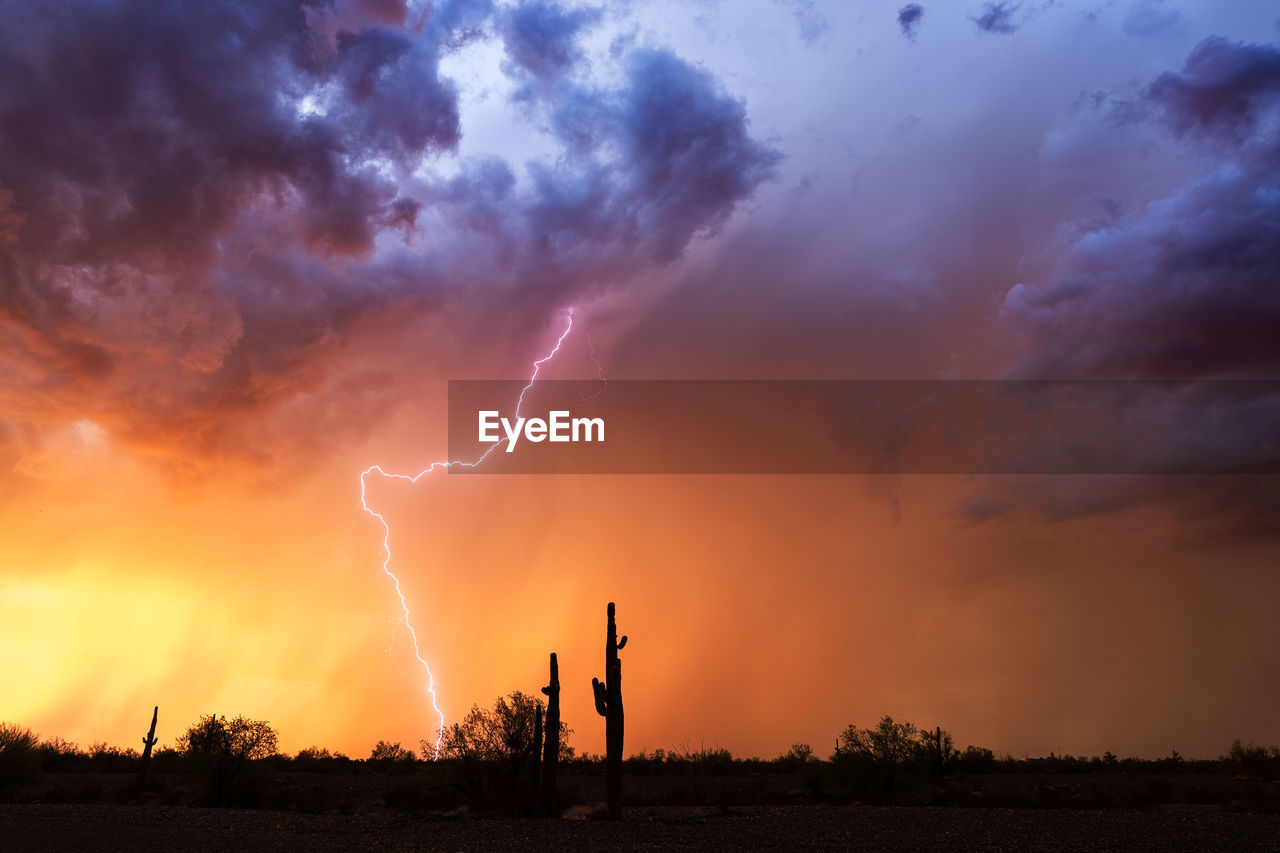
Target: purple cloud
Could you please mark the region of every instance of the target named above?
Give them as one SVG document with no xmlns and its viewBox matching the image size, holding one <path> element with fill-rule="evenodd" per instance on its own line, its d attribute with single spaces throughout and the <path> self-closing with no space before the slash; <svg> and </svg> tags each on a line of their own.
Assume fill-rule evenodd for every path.
<svg viewBox="0 0 1280 853">
<path fill-rule="evenodd" d="M 9 416 L 36 421 L 70 410 L 92 412 L 117 434 L 150 445 L 182 444 L 187 452 L 235 452 L 237 423 L 295 400 L 322 400 L 358 330 L 438 310 L 446 303 L 470 300 L 469 282 L 504 289 L 520 317 L 543 317 L 586 288 L 625 284 L 645 263 L 671 261 L 698 234 L 712 233 L 770 172 L 779 155 L 749 137 L 745 107 L 710 76 L 663 50 L 627 52 L 621 84 L 603 90 L 561 79 L 580 55 L 575 41 L 598 14 L 539 2 L 495 18 L 491 2 L 436 3 L 423 19 L 393 0 L 322 4 L 271 2 L 82 5 L 69 15 L 32 2 L 0 8 L 0 72 L 7 84 L 0 111 L 0 319 L 13 341 L 11 388 L 22 405 Z M 458 91 L 439 67 L 446 52 L 482 37 L 496 27 L 515 66 L 550 84 L 530 103 L 548 111 L 560 154 L 526 164 L 523 176 L 501 159 L 464 162 L 449 181 L 431 177 L 431 158 L 457 151 L 462 132 Z M 380 404 L 372 398 L 357 408 L 374 413 Z"/>
<path fill-rule="evenodd" d="M 897 20 L 903 35 L 909 39 L 914 40 L 924 16 L 924 9 L 920 4 L 911 3 L 901 7 L 898 11 Z"/>
<path fill-rule="evenodd" d="M 1013 23 L 1013 15 L 1019 10 L 1019 5 L 1005 2 L 990 2 L 984 4 L 981 14 L 972 19 L 979 30 L 990 33 L 1003 34 L 1011 34 L 1016 31 L 1017 25 Z"/>
<path fill-rule="evenodd" d="M 576 41 L 582 32 L 603 18 L 603 10 L 595 8 L 566 9 L 556 2 L 529 2 L 512 8 L 502 16 L 499 27 L 507 55 L 515 65 L 543 82 L 553 80 L 567 73 L 582 56 Z"/>
<path fill-rule="evenodd" d="M 1280 318 L 1280 291 L 1275 286 L 1275 271 L 1280 268 L 1280 151 L 1265 119 L 1280 106 L 1280 48 L 1207 39 L 1193 50 L 1181 72 L 1161 74 L 1147 90 L 1143 99 L 1170 128 L 1194 143 L 1212 165 L 1208 172 L 1144 208 L 1082 230 L 1061 257 L 1054 279 L 1043 285 L 1019 283 L 1005 297 L 1001 318 L 1026 344 L 1015 373 L 1024 376 L 1120 377 L 1273 376 L 1280 370 L 1280 339 L 1273 333 Z"/>
</svg>

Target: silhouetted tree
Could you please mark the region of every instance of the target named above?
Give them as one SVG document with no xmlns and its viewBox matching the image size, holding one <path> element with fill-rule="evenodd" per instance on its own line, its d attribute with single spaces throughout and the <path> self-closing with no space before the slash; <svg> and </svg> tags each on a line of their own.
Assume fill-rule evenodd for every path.
<svg viewBox="0 0 1280 853">
<path fill-rule="evenodd" d="M 778 763 L 793 766 L 798 769 L 802 768 L 809 764 L 814 758 L 812 747 L 806 743 L 794 743 L 785 754 L 779 757 Z"/>
<path fill-rule="evenodd" d="M 887 793 L 894 788 L 894 784 L 901 771 L 921 758 L 924 753 L 919 731 L 914 724 L 907 722 L 896 722 L 886 714 L 873 729 L 860 729 L 851 724 L 839 737 L 837 758 L 855 768 L 861 767 L 863 773 L 880 781 L 881 793 Z"/>
<path fill-rule="evenodd" d="M 215 714 L 202 717 L 177 739 L 177 748 L 205 776 L 211 787 L 210 793 L 217 804 L 225 803 L 232 792 L 232 785 L 241 775 L 250 762 L 276 754 L 278 735 L 269 723 L 238 716 L 230 720 Z"/>
<path fill-rule="evenodd" d="M 867 756 L 876 762 L 888 766 L 898 766 L 906 764 L 917 757 L 920 747 L 919 731 L 914 724 L 907 722 L 897 723 L 887 714 L 879 722 L 875 728 L 863 730 L 851 725 L 840 735 L 839 749 L 842 754 Z"/>
<path fill-rule="evenodd" d="M 0 787 L 25 781 L 39 772 L 41 763 L 37 748 L 39 744 L 38 737 L 29 729 L 12 723 L 0 723 Z"/>
<path fill-rule="evenodd" d="M 509 696 L 496 699 L 491 709 L 485 710 L 475 705 L 461 721 L 453 724 L 446 729 L 441 752 L 443 757 L 460 759 L 467 763 L 484 762 L 498 763 L 509 767 L 512 780 L 519 778 L 530 762 L 534 751 L 535 718 L 539 704 L 533 697 L 520 691 L 514 691 Z M 572 754 L 563 746 L 570 731 L 564 724 L 559 723 L 560 758 L 567 758 Z M 424 740 L 423 749 L 429 746 Z"/>
<path fill-rule="evenodd" d="M 995 764 L 995 756 L 993 751 L 984 747 L 969 744 L 958 756 L 956 762 L 963 771 L 974 772 L 988 772 Z"/>
<path fill-rule="evenodd" d="M 1245 745 L 1238 738 L 1233 743 L 1228 755 L 1223 758 L 1224 763 L 1248 774 L 1269 778 L 1280 776 L 1280 747 L 1261 747 L 1251 744 Z"/>
<path fill-rule="evenodd" d="M 410 768 L 416 759 L 416 755 L 411 749 L 405 748 L 398 742 L 390 742 L 380 739 L 370 752 L 368 763 L 379 769 Z"/>
</svg>

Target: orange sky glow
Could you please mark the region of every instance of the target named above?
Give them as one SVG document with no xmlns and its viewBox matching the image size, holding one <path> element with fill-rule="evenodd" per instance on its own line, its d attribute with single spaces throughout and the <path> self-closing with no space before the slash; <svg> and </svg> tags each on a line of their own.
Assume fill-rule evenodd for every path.
<svg viewBox="0 0 1280 853">
<path fill-rule="evenodd" d="M 1217 554 L 1211 575 L 1194 571 L 1204 555 L 1179 543 L 1160 517 L 1135 513 L 1106 522 L 957 526 L 944 520 L 958 485 L 948 477 L 432 477 L 417 484 L 377 483 L 369 491 L 392 525 L 395 560 L 449 719 L 510 690 L 533 692 L 544 682 L 546 652 L 559 652 L 565 717 L 578 750 L 600 751 L 601 730 L 588 687 L 601 664 L 604 601 L 617 600 L 621 627 L 631 638 L 624 658 L 629 750 L 712 745 L 769 757 L 802 740 L 824 751 L 848 723 L 869 724 L 884 713 L 952 730 L 959 741 L 1032 755 L 1049 751 L 1217 754 L 1224 732 L 1261 738 L 1269 734 L 1264 681 L 1252 679 L 1272 662 L 1258 638 L 1277 588 L 1266 550 L 1243 547 Z M 317 744 L 360 756 L 381 738 L 414 744 L 433 735 L 434 721 L 389 582 L 379 572 L 379 530 L 358 508 L 355 453 L 329 457 L 289 484 L 228 475 L 185 486 L 83 425 L 64 432 L 50 448 L 40 487 L 8 506 L 1 531 L 14 572 L 3 581 L 0 650 L 9 681 L 0 714 L 74 741 L 132 744 L 151 704 L 161 705 L 161 740 L 169 742 L 202 713 L 248 714 L 276 724 L 285 751 Z"/>
<path fill-rule="evenodd" d="M 368 500 L 389 522 L 394 563 L 447 721 L 516 690 L 539 696 L 550 651 L 559 654 L 562 716 L 580 753 L 605 751 L 589 682 L 602 674 L 606 602 L 618 605 L 628 752 L 705 747 L 770 758 L 801 741 L 826 757 L 843 729 L 893 716 L 1002 753 L 1219 757 L 1234 741 L 1280 744 L 1280 539 L 1280 147 L 1280 54 L 1273 7 L 1257 3 L 985 4 L 907 4 L 765 2 L 612 3 L 362 0 L 171 3 L 0 4 L 0 719 L 76 742 L 138 747 L 155 705 L 165 745 L 205 713 L 269 720 L 285 752 L 318 745 L 363 759 L 377 741 L 433 742 L 437 723 L 382 555 L 382 527 L 360 508 L 360 471 L 416 472 L 447 455 L 449 379 L 524 379 L 573 314 L 575 326 L 542 379 L 1007 380 L 1193 384 L 1120 424 L 1127 447 L 1194 460 L 1215 450 L 1231 473 L 807 476 L 429 474 L 417 483 L 370 478 Z M 1039 428 L 989 442 L 1008 456 L 1073 457 Z M 1212 406 L 1200 392 L 1229 380 L 1259 387 L 1256 396 Z M 841 442 L 853 411 L 818 424 Z"/>
</svg>

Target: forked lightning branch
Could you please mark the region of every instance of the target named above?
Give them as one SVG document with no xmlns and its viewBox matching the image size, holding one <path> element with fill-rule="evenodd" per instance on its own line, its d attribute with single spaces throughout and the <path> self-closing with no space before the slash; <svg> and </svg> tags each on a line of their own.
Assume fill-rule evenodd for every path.
<svg viewBox="0 0 1280 853">
<path fill-rule="evenodd" d="M 445 715 L 439 706 L 434 675 L 422 652 L 410 609 L 399 576 L 392 570 L 391 527 L 386 517 L 368 504 L 367 478 L 374 473 L 385 479 L 403 480 L 413 485 L 429 473 L 452 468 L 477 468 L 498 447 L 497 442 L 508 440 L 514 443 L 514 438 L 497 440 L 477 458 L 471 461 L 447 460 L 432 462 L 416 474 L 388 473 L 379 465 L 372 465 L 360 474 L 360 498 L 362 510 L 379 522 L 383 532 L 383 554 L 382 571 L 392 581 L 402 612 L 401 621 L 408 630 L 416 659 L 423 668 L 426 679 L 426 690 L 439 724 L 436 735 L 433 758 L 438 759 L 444 734 Z M 520 415 L 525 396 L 537 380 L 542 367 L 556 356 L 573 327 L 573 308 L 566 311 L 566 324 L 552 349 L 542 358 L 534 362 L 530 378 L 521 390 L 516 402 L 514 430 L 518 432 L 522 429 L 528 438 L 528 425 Z M 600 426 L 600 440 L 603 440 L 603 422 Z"/>
<path fill-rule="evenodd" d="M 547 418 L 525 418 L 518 415 L 513 419 L 502 417 L 498 410 L 480 410 L 478 414 L 478 441 L 483 444 L 494 444 L 505 439 L 507 443 L 505 452 L 510 453 L 514 451 L 521 436 L 533 444 L 547 441 L 556 443 L 603 442 L 605 438 L 605 424 L 602 418 L 573 417 L 568 410 L 554 410 L 549 412 Z"/>
</svg>

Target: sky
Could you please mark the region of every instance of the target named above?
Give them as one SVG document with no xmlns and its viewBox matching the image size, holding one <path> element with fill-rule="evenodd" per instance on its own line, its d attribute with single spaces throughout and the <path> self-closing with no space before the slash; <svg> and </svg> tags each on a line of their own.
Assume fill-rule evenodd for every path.
<svg viewBox="0 0 1280 853">
<path fill-rule="evenodd" d="M 361 756 L 382 738 L 415 746 L 438 725 L 383 559 L 381 525 L 360 508 L 360 473 L 371 465 L 414 474 L 446 454 L 447 379 L 524 378 L 574 315 L 575 327 L 544 376 L 640 379 L 1280 379 L 1280 20 L 1265 2 L 822 3 L 817 0 L 579 3 L 367 0 L 153 3 L 99 2 L 0 5 L 0 519 L 0 717 L 82 743 L 137 744 L 157 704 L 163 743 L 209 712 L 271 720 L 286 752 L 316 744 Z M 393 559 L 446 719 L 546 681 L 546 652 L 558 651 L 570 742 L 583 752 L 604 750 L 588 682 L 600 673 L 605 602 L 617 601 L 630 751 L 711 745 L 766 758 L 804 741 L 825 755 L 840 730 L 890 714 L 1002 752 L 1221 755 L 1234 740 L 1277 743 L 1280 484 L 1274 476 L 435 476 L 370 483 L 368 499 L 388 521 Z M 1202 418 L 1190 402 L 1150 430 L 1153 445 L 1195 446 L 1207 428 L 1246 436 L 1254 424 Z"/>
</svg>

